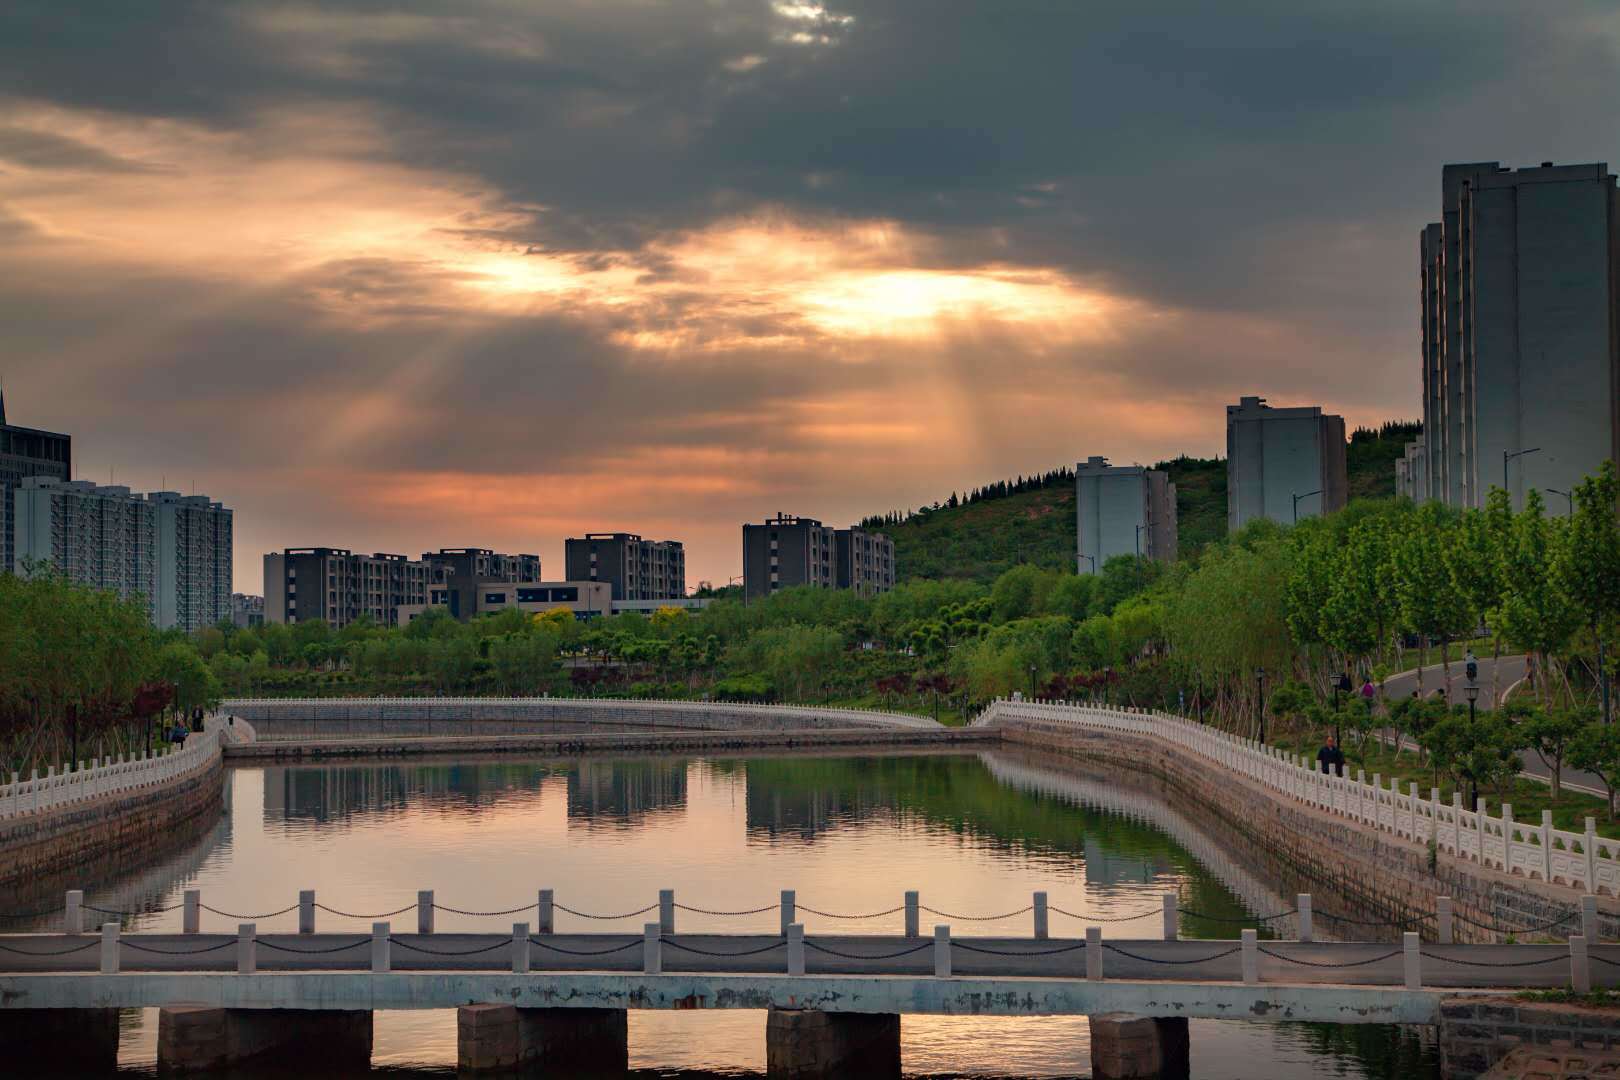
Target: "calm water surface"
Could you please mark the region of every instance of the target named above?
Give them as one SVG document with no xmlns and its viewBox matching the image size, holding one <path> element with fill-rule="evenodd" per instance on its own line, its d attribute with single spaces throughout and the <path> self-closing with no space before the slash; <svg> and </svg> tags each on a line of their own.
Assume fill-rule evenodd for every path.
<svg viewBox="0 0 1620 1080">
<path fill-rule="evenodd" d="M 966 916 L 1022 909 L 1036 890 L 1046 890 L 1054 908 L 1104 919 L 1151 912 L 1141 921 L 1106 924 L 1105 938 L 1158 937 L 1160 894 L 1175 889 L 1185 907 L 1222 918 L 1292 907 L 1198 832 L 1195 808 L 1183 813 L 1108 776 L 1007 753 L 902 756 L 682 759 L 487 760 L 230 769 L 225 818 L 190 850 L 160 865 L 104 883 L 89 900 L 110 907 L 178 904 L 183 888 L 201 888 L 204 905 L 253 915 L 294 905 L 300 888 L 314 888 L 321 904 L 367 916 L 413 904 L 417 889 L 433 888 L 438 903 L 472 911 L 530 905 L 538 888 L 553 887 L 558 903 L 585 912 L 625 912 L 655 902 L 659 888 L 672 888 L 683 905 L 734 910 L 774 904 L 781 888 L 796 888 L 800 907 L 855 914 L 897 907 L 906 889 L 920 889 L 924 905 Z M 1193 1075 L 1200 1078 L 1437 1077 L 1437 1055 L 1411 1028 L 1193 1021 Z M 905 1017 L 902 1055 L 907 1075 L 1035 1078 L 1089 1076 L 1089 1036 L 1086 1018 Z M 763 1012 L 630 1012 L 630 1063 L 640 1076 L 759 1074 L 764 1068 Z M 373 1063 L 378 1074 L 451 1075 L 456 1055 L 454 1011 L 377 1013 Z M 120 1071 L 151 1072 L 155 1056 L 156 1010 L 125 1012 Z M 681 911 L 679 928 L 774 931 L 777 915 L 711 919 Z M 899 914 L 853 925 L 802 914 L 808 931 L 899 933 Z M 521 914 L 482 918 L 438 913 L 439 927 L 507 930 Z M 1028 932 L 1029 914 L 994 922 L 951 921 L 957 933 Z M 558 912 L 558 930 L 638 929 L 645 916 L 605 925 Z M 1189 918 L 1183 936 L 1236 937 L 1234 924 Z M 137 929 L 179 929 L 178 910 L 133 919 Z M 370 918 L 346 920 L 319 912 L 318 928 L 368 930 Z M 1053 935 L 1079 935 L 1083 922 L 1053 914 Z M 258 920 L 259 930 L 295 930 L 296 914 Z M 235 921 L 204 913 L 205 930 L 234 928 Z M 393 920 L 414 930 L 414 911 Z"/>
</svg>

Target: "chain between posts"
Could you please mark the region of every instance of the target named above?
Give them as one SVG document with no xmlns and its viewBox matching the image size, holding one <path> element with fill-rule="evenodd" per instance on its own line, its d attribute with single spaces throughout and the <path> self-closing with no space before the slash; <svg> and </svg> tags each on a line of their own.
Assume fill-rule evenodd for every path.
<svg viewBox="0 0 1620 1080">
<path fill-rule="evenodd" d="M 223 917 L 255 922 L 266 919 L 280 916 L 298 910 L 298 904 L 276 911 L 259 915 L 233 913 L 217 909 L 207 905 L 199 903 L 198 908 Z"/>
<path fill-rule="evenodd" d="M 1034 907 L 1032 904 L 1011 912 L 996 915 L 980 916 L 966 915 L 941 911 L 922 905 L 918 905 L 920 910 L 936 916 L 953 920 L 986 922 L 997 921 L 1022 915 L 1033 911 Z"/>
<path fill-rule="evenodd" d="M 1260 954 L 1295 965 L 1317 968 L 1348 968 L 1368 965 L 1403 955 L 1404 949 L 1397 949 L 1378 956 L 1361 960 L 1340 962 L 1315 961 L 1296 958 L 1272 951 L 1262 946 L 1257 946 L 1257 950 Z"/>
<path fill-rule="evenodd" d="M 602 921 L 617 921 L 643 915 L 656 909 L 659 905 L 655 903 L 634 911 L 622 914 L 613 915 L 595 914 L 575 910 L 560 904 L 554 904 L 555 909 L 579 917 Z"/>
<path fill-rule="evenodd" d="M 294 948 L 270 942 L 261 937 L 256 939 L 256 946 L 290 954 L 303 955 L 319 955 L 336 953 L 368 945 L 373 939 L 368 935 L 353 942 L 333 947 L 313 948 L 308 949 Z"/>
<path fill-rule="evenodd" d="M 1226 950 L 1206 957 L 1183 960 L 1176 960 L 1148 957 L 1135 954 L 1111 944 L 1105 942 L 1101 945 L 1105 949 L 1138 961 L 1150 963 L 1180 966 L 1191 965 L 1215 961 L 1241 952 L 1243 946 L 1239 945 Z"/>
<path fill-rule="evenodd" d="M 545 940 L 531 935 L 529 939 L 530 943 L 556 953 L 573 956 L 599 956 L 628 951 L 642 946 L 644 938 L 638 936 L 632 941 L 620 946 L 599 950 L 577 950 L 560 947 Z"/>
</svg>

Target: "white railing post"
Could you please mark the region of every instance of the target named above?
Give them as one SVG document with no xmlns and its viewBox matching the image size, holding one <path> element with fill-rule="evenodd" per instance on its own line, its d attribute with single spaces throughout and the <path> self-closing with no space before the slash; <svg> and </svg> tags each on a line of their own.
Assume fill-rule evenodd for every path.
<svg viewBox="0 0 1620 1080">
<path fill-rule="evenodd" d="M 1179 937 L 1179 915 L 1178 894 L 1171 892 L 1167 892 L 1162 895 L 1163 919 L 1163 938 L 1168 941 L 1176 941 Z"/>
<path fill-rule="evenodd" d="M 63 930 L 64 934 L 75 935 L 83 933 L 83 890 L 68 890 L 66 894 L 64 913 Z"/>
<path fill-rule="evenodd" d="M 788 961 L 788 976 L 801 976 L 805 974 L 805 959 L 804 928 L 802 924 L 794 923 L 788 926 L 786 932 Z"/>
<path fill-rule="evenodd" d="M 1421 968 L 1420 941 L 1418 932 L 1407 931 L 1403 935 L 1403 961 L 1405 985 L 1406 989 L 1412 990 L 1421 989 Z"/>
<path fill-rule="evenodd" d="M 779 911 L 780 919 L 779 923 L 781 935 L 787 936 L 791 926 L 797 922 L 796 913 L 796 890 L 784 890 L 780 891 Z"/>
<path fill-rule="evenodd" d="M 1086 945 L 1085 949 L 1086 979 L 1090 981 L 1100 981 L 1103 977 L 1101 934 L 1101 926 L 1087 926 L 1085 933 Z"/>
<path fill-rule="evenodd" d="M 527 974 L 530 969 L 530 947 L 529 924 L 524 922 L 513 923 L 512 932 L 512 973 L 517 974 Z"/>
<path fill-rule="evenodd" d="M 120 926 L 115 920 L 102 924 L 100 956 L 100 973 L 105 974 L 117 974 L 120 970 Z"/>
<path fill-rule="evenodd" d="M 1595 817 L 1587 816 L 1585 820 L 1583 847 L 1586 869 L 1585 891 L 1589 893 L 1596 893 L 1596 863 L 1597 843 Z"/>
<path fill-rule="evenodd" d="M 313 934 L 315 930 L 315 890 L 302 890 L 299 894 L 298 921 L 298 932 L 302 935 Z"/>
<path fill-rule="evenodd" d="M 1441 896 L 1436 898 L 1437 941 L 1441 944 L 1452 944 L 1454 940 L 1453 907 L 1453 900 L 1448 896 Z"/>
<path fill-rule="evenodd" d="M 1587 942 L 1591 944 L 1600 944 L 1597 904 L 1597 897 L 1589 892 L 1581 897 L 1581 918 L 1582 934 Z"/>
<path fill-rule="evenodd" d="M 373 922 L 371 945 L 371 973 L 388 973 L 391 969 L 390 922 Z"/>
<path fill-rule="evenodd" d="M 540 889 L 538 893 L 537 916 L 537 935 L 551 935 L 554 931 L 554 891 L 550 889 Z"/>
<path fill-rule="evenodd" d="M 1544 883 L 1551 884 L 1553 880 L 1553 862 L 1552 845 L 1553 835 L 1552 814 L 1551 810 L 1543 810 L 1539 836 L 1542 850 L 1542 879 Z"/>
<path fill-rule="evenodd" d="M 643 974 L 662 974 L 661 937 L 661 927 L 659 923 L 645 923 L 644 928 L 643 953 Z"/>
<path fill-rule="evenodd" d="M 915 891 L 908 891 L 904 893 L 905 925 L 905 937 L 910 938 L 916 938 L 920 936 L 919 910 L 920 906 L 919 892 Z"/>
<path fill-rule="evenodd" d="M 1240 943 L 1242 967 L 1242 980 L 1244 985 L 1256 985 L 1259 980 L 1258 970 L 1257 931 L 1252 928 L 1242 929 Z"/>
<path fill-rule="evenodd" d="M 934 965 L 936 978 L 950 978 L 952 973 L 951 962 L 950 926 L 942 924 L 934 926 Z"/>
<path fill-rule="evenodd" d="M 435 910 L 434 895 L 433 890 L 419 890 L 417 904 L 417 933 L 423 935 L 430 935 L 434 933 L 434 914 Z"/>
<path fill-rule="evenodd" d="M 1033 894 L 1033 936 L 1037 939 L 1045 939 L 1049 937 L 1048 898 L 1047 893 L 1043 891 L 1038 891 Z"/>
<path fill-rule="evenodd" d="M 675 934 L 675 910 L 674 889 L 664 889 L 659 891 L 659 921 L 662 934 Z"/>
<path fill-rule="evenodd" d="M 1571 935 L 1568 940 L 1570 951 L 1571 980 L 1573 989 L 1576 993 L 1583 994 L 1591 992 L 1591 977 L 1587 941 L 1584 935 Z"/>
<path fill-rule="evenodd" d="M 200 933 L 200 889 L 188 889 L 183 892 L 183 909 L 182 918 L 184 934 L 192 935 Z"/>
<path fill-rule="evenodd" d="M 237 973 L 242 974 L 254 974 L 256 970 L 256 923 L 240 923 L 238 930 L 237 953 Z"/>
<path fill-rule="evenodd" d="M 1313 941 L 1312 932 L 1312 903 L 1310 894 L 1298 894 L 1296 901 L 1299 935 L 1298 940 L 1302 942 L 1309 942 Z"/>
</svg>

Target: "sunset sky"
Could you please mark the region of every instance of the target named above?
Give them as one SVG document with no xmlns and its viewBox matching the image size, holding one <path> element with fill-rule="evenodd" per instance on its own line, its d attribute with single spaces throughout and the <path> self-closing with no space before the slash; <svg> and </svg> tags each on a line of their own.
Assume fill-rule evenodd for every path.
<svg viewBox="0 0 1620 1080">
<path fill-rule="evenodd" d="M 1418 415 L 1416 233 L 1438 213 L 1440 165 L 1453 160 L 1620 162 L 1620 7 L 1611 2 L 1089 3 L 1078 0 L 308 0 L 296 2 L 10 0 L 0 8 L 0 376 L 12 422 L 72 433 L 80 478 L 207 493 L 236 509 L 236 586 L 260 593 L 263 552 L 297 544 L 409 553 L 462 544 L 541 553 L 548 577 L 561 577 L 563 536 L 623 529 L 687 542 L 689 585 L 740 574 L 740 523 L 783 509 L 843 526 L 865 514 L 917 506 L 977 484 L 1104 454 L 1118 463 L 1223 451 L 1224 405 L 1245 393 L 1342 412 L 1351 425 Z"/>
</svg>

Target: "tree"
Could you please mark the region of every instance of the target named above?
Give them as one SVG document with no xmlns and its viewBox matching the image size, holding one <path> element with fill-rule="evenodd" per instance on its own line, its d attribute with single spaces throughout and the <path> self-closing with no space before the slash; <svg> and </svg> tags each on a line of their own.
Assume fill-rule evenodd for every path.
<svg viewBox="0 0 1620 1080">
<path fill-rule="evenodd" d="M 1472 626 L 1488 625 L 1493 612 L 1502 604 L 1504 563 L 1513 517 L 1506 491 L 1493 487 L 1488 494 L 1485 510 L 1467 509 L 1462 515 L 1445 550 L 1447 567 L 1453 586 L 1467 607 Z M 1493 655 L 1491 701 L 1499 700 L 1499 663 L 1501 655 L 1501 634 L 1492 632 Z"/>
<path fill-rule="evenodd" d="M 1518 752 L 1525 744 L 1520 732 L 1496 711 L 1481 711 L 1471 718 L 1466 710 L 1459 708 L 1449 712 L 1430 727 L 1423 737 L 1423 743 L 1436 767 L 1452 776 L 1458 785 L 1469 787 L 1469 809 L 1477 809 L 1479 788 L 1498 789 L 1517 775 L 1523 766 Z"/>
<path fill-rule="evenodd" d="M 1607 795 L 1608 821 L 1615 821 L 1616 789 L 1620 784 L 1620 725 L 1591 724 L 1585 727 L 1571 744 L 1569 754 L 1571 764 L 1576 768 L 1596 775 L 1604 785 Z"/>
<path fill-rule="evenodd" d="M 1502 562 L 1503 597 L 1492 621 L 1492 628 L 1516 646 L 1531 654 L 1539 671 L 1537 690 L 1543 705 L 1548 704 L 1553 655 L 1567 643 L 1581 617 L 1562 590 L 1551 586 L 1550 572 L 1556 548 L 1560 542 L 1559 526 L 1545 518 L 1540 492 L 1530 488 L 1523 511 L 1515 515 Z"/>
<path fill-rule="evenodd" d="M 1593 635 L 1597 650 L 1598 676 L 1602 689 L 1603 720 L 1606 724 L 1610 718 L 1606 672 L 1604 668 L 1604 632 L 1620 610 L 1620 527 L 1615 516 L 1620 490 L 1614 461 L 1605 459 L 1597 475 L 1584 478 L 1572 493 L 1575 509 L 1564 537 L 1553 555 L 1550 570 L 1551 585 L 1567 597 L 1572 609 Z"/>
<path fill-rule="evenodd" d="M 1527 746 L 1535 751 L 1550 771 L 1552 800 L 1556 805 L 1561 795 L 1561 774 L 1564 762 L 1570 748 L 1582 731 L 1596 720 L 1596 710 L 1582 708 L 1570 709 L 1542 709 L 1520 702 L 1510 702 L 1501 710 L 1509 722 L 1517 722 Z"/>
<path fill-rule="evenodd" d="M 1403 523 L 1403 527 L 1391 550 L 1394 591 L 1404 625 L 1418 636 L 1420 653 L 1417 682 L 1420 693 L 1428 639 L 1438 637 L 1442 644 L 1442 662 L 1450 676 L 1445 647 L 1453 634 L 1468 627 L 1469 612 L 1466 599 L 1454 586 L 1446 555 L 1453 543 L 1452 527 L 1441 504 L 1431 501 L 1421 507 Z"/>
</svg>

